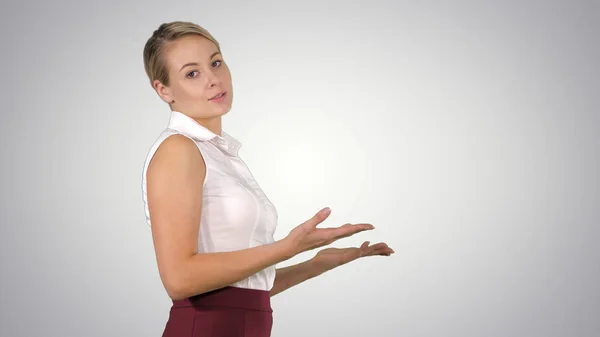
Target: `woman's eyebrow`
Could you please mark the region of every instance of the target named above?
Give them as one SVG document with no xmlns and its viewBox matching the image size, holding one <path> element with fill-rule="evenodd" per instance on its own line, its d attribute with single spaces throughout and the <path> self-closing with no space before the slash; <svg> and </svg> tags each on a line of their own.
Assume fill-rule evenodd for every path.
<svg viewBox="0 0 600 337">
<path fill-rule="evenodd" d="M 185 67 L 190 66 L 196 66 L 199 64 L 196 62 L 190 62 L 185 64 L 181 67 L 180 71 L 184 69 Z M 216 56 L 216 55 L 221 54 L 218 50 L 217 52 L 215 52 L 210 56 L 210 60 L 211 59 Z"/>
</svg>

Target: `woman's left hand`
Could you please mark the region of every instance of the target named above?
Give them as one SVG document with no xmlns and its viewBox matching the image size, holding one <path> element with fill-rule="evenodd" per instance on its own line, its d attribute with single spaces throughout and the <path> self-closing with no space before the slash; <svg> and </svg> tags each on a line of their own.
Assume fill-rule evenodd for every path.
<svg viewBox="0 0 600 337">
<path fill-rule="evenodd" d="M 381 242 L 370 246 L 370 241 L 365 241 L 360 247 L 338 248 L 327 248 L 319 251 L 312 259 L 312 264 L 318 274 L 320 274 L 362 257 L 373 256 L 389 256 L 394 253 L 394 250 L 388 247 L 386 243 Z"/>
</svg>

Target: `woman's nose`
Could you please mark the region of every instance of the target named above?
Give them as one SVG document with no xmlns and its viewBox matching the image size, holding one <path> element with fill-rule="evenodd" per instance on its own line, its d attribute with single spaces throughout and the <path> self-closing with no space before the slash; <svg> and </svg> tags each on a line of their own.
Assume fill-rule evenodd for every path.
<svg viewBox="0 0 600 337">
<path fill-rule="evenodd" d="M 210 72 L 207 72 L 208 83 L 210 87 L 212 87 L 221 83 L 220 79 L 217 75 L 212 72 L 208 71 Z"/>
</svg>

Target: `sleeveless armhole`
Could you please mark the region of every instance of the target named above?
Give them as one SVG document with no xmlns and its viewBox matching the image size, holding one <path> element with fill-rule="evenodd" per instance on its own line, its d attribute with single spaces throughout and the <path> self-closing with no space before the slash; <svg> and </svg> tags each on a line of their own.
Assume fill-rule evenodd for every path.
<svg viewBox="0 0 600 337">
<path fill-rule="evenodd" d="M 152 158 L 160 145 L 162 142 L 171 136 L 176 135 L 180 135 L 184 136 L 189 139 L 195 144 L 197 149 L 198 149 L 198 152 L 202 158 L 205 166 L 205 176 L 203 180 L 203 189 L 206 185 L 206 184 L 208 176 L 208 168 L 207 159 L 199 145 L 192 137 L 183 133 L 174 130 L 168 129 L 169 132 L 165 134 L 165 135 L 157 145 L 148 161 L 148 164 Z"/>
<path fill-rule="evenodd" d="M 165 137 L 165 139 L 174 134 L 178 134 L 186 137 L 192 141 L 195 145 L 197 149 L 199 154 L 202 158 L 205 168 L 205 176 L 203 179 L 203 183 L 202 185 L 204 190 L 207 181 L 209 168 L 208 166 L 208 162 L 206 157 L 198 143 L 197 144 L 196 140 L 189 136 L 185 134 L 177 132 L 177 133 L 170 134 L 169 136 Z"/>
<path fill-rule="evenodd" d="M 205 174 L 202 185 L 204 190 L 207 183 L 209 175 L 209 171 L 208 162 L 206 157 L 198 143 L 191 137 L 187 135 L 172 129 L 167 129 L 155 142 L 148 154 L 144 165 L 143 174 L 143 181 L 142 192 L 147 224 L 151 228 L 151 222 L 148 205 L 147 190 L 147 171 L 149 167 L 150 163 L 159 147 L 162 143 L 165 140 L 169 137 L 176 134 L 184 136 L 191 140 L 196 146 L 200 155 L 201 155 L 205 166 Z"/>
</svg>

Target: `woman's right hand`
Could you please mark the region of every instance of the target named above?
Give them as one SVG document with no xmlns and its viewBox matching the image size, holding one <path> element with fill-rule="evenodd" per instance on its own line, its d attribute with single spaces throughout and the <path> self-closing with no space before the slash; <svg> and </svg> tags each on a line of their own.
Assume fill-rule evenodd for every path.
<svg viewBox="0 0 600 337">
<path fill-rule="evenodd" d="M 330 244 L 342 238 L 348 237 L 357 233 L 368 230 L 374 229 L 373 225 L 366 223 L 353 224 L 347 223 L 339 227 L 327 228 L 317 228 L 316 226 L 324 221 L 330 215 L 331 211 L 329 208 L 324 208 L 316 214 L 310 219 L 296 227 L 283 239 L 287 244 L 290 250 L 292 256 L 320 247 Z"/>
</svg>

